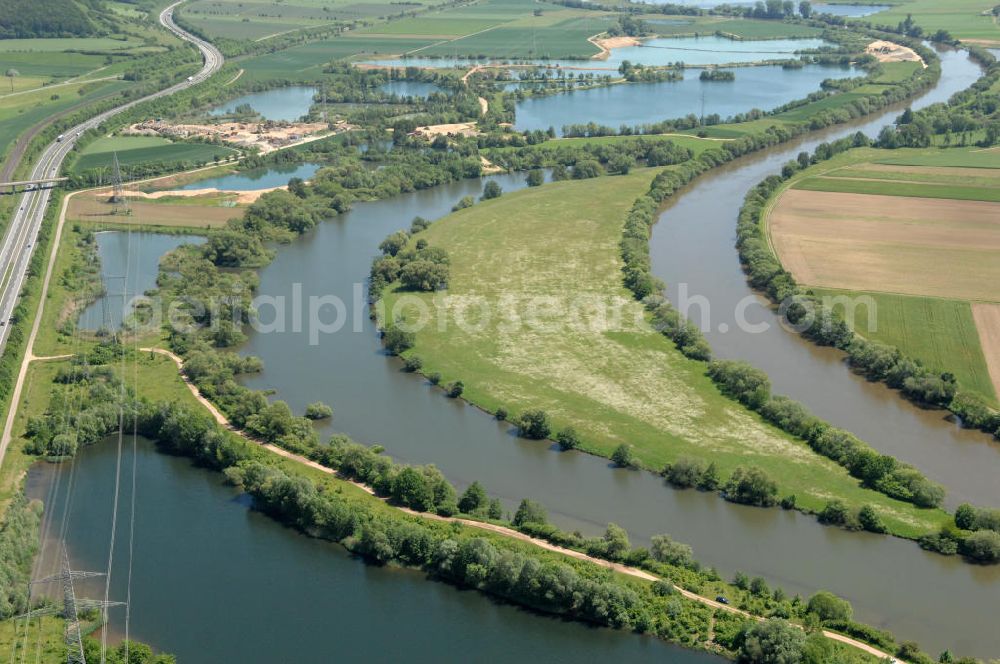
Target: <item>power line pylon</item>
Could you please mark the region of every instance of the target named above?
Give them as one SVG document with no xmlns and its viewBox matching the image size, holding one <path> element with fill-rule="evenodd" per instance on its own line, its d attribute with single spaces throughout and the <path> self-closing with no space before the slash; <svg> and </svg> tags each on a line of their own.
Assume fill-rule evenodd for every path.
<svg viewBox="0 0 1000 664">
<path fill-rule="evenodd" d="M 57 581 L 61 582 L 64 600 L 62 610 L 51 607 L 32 610 L 17 618 L 29 619 L 46 615 L 61 614 L 66 621 L 64 638 L 67 650 L 67 664 L 86 664 L 79 615 L 81 610 L 90 610 L 122 605 L 122 602 L 106 602 L 99 600 L 81 599 L 76 597 L 74 580 L 106 576 L 101 572 L 93 572 L 70 569 L 68 554 L 64 546 L 60 572 L 54 575 L 33 581 L 32 585 L 48 584 Z"/>
<path fill-rule="evenodd" d="M 113 152 L 113 170 L 112 174 L 113 184 L 113 191 L 110 203 L 113 203 L 112 215 L 123 215 L 128 216 L 130 212 L 127 198 L 125 194 L 119 161 L 117 156 L 117 152 Z"/>
</svg>

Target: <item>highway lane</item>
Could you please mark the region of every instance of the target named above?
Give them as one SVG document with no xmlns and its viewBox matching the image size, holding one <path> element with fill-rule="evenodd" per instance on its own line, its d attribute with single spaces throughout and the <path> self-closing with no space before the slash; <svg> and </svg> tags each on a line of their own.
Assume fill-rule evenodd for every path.
<svg viewBox="0 0 1000 664">
<path fill-rule="evenodd" d="M 17 303 L 51 194 L 51 189 L 37 189 L 23 193 L 0 246 L 0 355 L 4 351 L 9 334 L 11 316 Z M 179 28 L 173 21 L 173 10 L 185 0 L 180 0 L 163 9 L 159 16 L 159 22 L 176 36 L 195 45 L 202 52 L 203 68 L 187 80 L 118 107 L 105 111 L 66 131 L 62 141 L 55 141 L 44 149 L 28 179 L 56 176 L 79 135 L 98 126 L 105 121 L 138 104 L 171 94 L 202 82 L 220 69 L 224 62 L 224 57 L 213 45 Z"/>
</svg>

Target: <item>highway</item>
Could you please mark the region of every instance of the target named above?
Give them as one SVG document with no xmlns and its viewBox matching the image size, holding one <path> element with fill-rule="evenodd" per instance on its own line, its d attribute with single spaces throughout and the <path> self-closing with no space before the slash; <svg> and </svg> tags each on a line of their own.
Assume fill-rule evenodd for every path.
<svg viewBox="0 0 1000 664">
<path fill-rule="evenodd" d="M 0 355 L 4 352 L 10 329 L 10 320 L 21 291 L 52 191 L 46 188 L 32 190 L 22 194 L 9 224 L 0 249 Z M 28 179 L 32 180 L 54 177 L 58 174 L 66 157 L 72 148 L 79 134 L 96 127 L 110 118 L 138 104 L 171 94 L 202 82 L 220 69 L 224 62 L 224 57 L 213 45 L 184 31 L 173 22 L 173 10 L 185 0 L 180 0 L 163 9 L 159 16 L 159 22 L 176 36 L 195 45 L 202 52 L 203 68 L 187 80 L 147 96 L 103 112 L 66 131 L 63 140 L 53 142 L 44 149 Z"/>
</svg>

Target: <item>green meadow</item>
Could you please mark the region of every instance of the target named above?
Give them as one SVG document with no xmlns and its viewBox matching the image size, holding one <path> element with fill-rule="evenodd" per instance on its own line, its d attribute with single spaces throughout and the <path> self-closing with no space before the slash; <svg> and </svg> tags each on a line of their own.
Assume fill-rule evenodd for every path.
<svg viewBox="0 0 1000 664">
<path fill-rule="evenodd" d="M 762 467 L 779 483 L 781 495 L 794 493 L 801 507 L 817 511 L 834 495 L 857 507 L 867 502 L 877 506 L 896 533 L 913 535 L 942 523 L 943 512 L 921 510 L 860 487 L 843 469 L 722 395 L 705 373 L 706 364 L 683 357 L 673 344 L 646 324 L 642 306 L 633 300 L 622 284 L 619 242 L 624 218 L 633 201 L 647 189 L 654 171 L 646 168 L 627 175 L 559 182 L 504 195 L 444 217 L 419 236 L 430 244 L 448 250 L 451 263 L 447 298 L 435 310 L 445 324 L 428 325 L 419 330 L 411 353 L 423 359 L 423 371 L 440 373 L 444 382 L 463 380 L 466 399 L 490 412 L 502 406 L 513 415 L 535 407 L 547 411 L 556 430 L 572 425 L 581 436 L 583 450 L 607 457 L 622 443 L 630 444 L 642 466 L 657 470 L 685 455 L 714 460 L 724 476 L 745 463 Z M 403 296 L 420 298 L 429 307 L 440 294 L 419 294 L 387 289 L 384 301 L 386 314 L 414 321 L 416 308 L 404 304 Z M 540 297 L 551 303 L 598 303 L 577 317 L 556 305 L 535 322 L 528 307 Z M 607 324 L 613 312 L 624 324 Z M 485 320 L 476 313 L 486 310 L 495 314 Z"/>
<path fill-rule="evenodd" d="M 137 137 L 116 137 L 99 139 L 87 146 L 72 165 L 70 171 L 78 173 L 86 170 L 111 167 L 113 160 L 113 156 L 116 152 L 120 165 L 125 167 L 154 162 L 177 162 L 198 163 L 212 161 L 215 156 L 222 158 L 231 156 L 236 152 L 230 148 L 200 143 L 172 142 L 164 138 L 136 136 Z"/>
</svg>

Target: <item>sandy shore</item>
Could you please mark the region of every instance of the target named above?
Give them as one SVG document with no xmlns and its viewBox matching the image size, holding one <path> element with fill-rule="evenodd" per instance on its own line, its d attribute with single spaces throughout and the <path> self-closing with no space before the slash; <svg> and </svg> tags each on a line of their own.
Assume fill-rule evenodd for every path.
<svg viewBox="0 0 1000 664">
<path fill-rule="evenodd" d="M 866 49 L 867 53 L 875 56 L 879 62 L 919 62 L 925 69 L 927 65 L 921 57 L 912 49 L 892 42 L 881 40 L 877 40 L 868 45 Z"/>
</svg>

